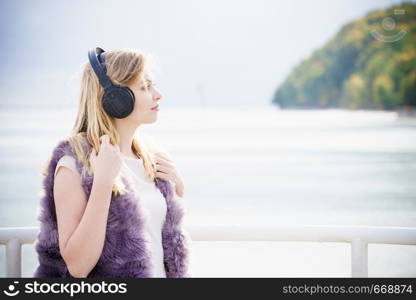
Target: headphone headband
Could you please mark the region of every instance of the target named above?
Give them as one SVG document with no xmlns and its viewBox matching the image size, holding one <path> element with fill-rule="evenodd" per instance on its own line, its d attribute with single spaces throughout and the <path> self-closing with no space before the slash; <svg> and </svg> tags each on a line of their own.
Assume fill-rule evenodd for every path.
<svg viewBox="0 0 416 300">
<path fill-rule="evenodd" d="M 88 54 L 90 63 L 94 70 L 100 82 L 104 89 L 107 89 L 112 86 L 111 80 L 110 80 L 106 74 L 106 67 L 104 63 L 105 61 L 105 52 L 102 48 L 98 47 L 90 49 Z"/>
</svg>

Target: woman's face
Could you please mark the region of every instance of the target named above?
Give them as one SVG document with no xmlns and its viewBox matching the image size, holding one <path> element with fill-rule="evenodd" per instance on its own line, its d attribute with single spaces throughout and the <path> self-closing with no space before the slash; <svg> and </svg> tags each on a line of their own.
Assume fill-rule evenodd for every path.
<svg viewBox="0 0 416 300">
<path fill-rule="evenodd" d="M 135 83 L 130 85 L 129 87 L 133 92 L 135 96 L 135 101 L 134 108 L 132 112 L 126 119 L 128 119 L 136 124 L 143 124 L 154 123 L 157 119 L 158 110 L 152 110 L 152 108 L 159 104 L 159 101 L 162 97 L 161 93 L 154 87 L 153 79 L 150 75 L 146 74 L 143 78 L 139 78 Z"/>
</svg>

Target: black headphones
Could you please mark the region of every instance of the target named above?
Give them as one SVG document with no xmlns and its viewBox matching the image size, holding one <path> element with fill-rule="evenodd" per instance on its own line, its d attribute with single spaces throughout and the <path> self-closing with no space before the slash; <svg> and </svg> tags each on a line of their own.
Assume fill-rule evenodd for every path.
<svg viewBox="0 0 416 300">
<path fill-rule="evenodd" d="M 135 98 L 134 94 L 128 86 L 113 85 L 106 73 L 107 72 L 105 64 L 105 51 L 99 47 L 89 49 L 88 55 L 90 63 L 94 71 L 98 78 L 101 85 L 104 89 L 104 93 L 102 99 L 102 103 L 103 107 L 107 114 L 113 117 L 120 119 L 124 118 L 131 114 L 134 108 Z"/>
</svg>

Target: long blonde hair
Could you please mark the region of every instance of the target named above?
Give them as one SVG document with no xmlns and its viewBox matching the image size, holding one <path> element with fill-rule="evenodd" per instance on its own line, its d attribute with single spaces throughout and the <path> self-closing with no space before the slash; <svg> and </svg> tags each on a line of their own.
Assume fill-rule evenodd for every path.
<svg viewBox="0 0 416 300">
<path fill-rule="evenodd" d="M 98 152 L 100 147 L 100 137 L 105 134 L 109 136 L 111 144 L 115 145 L 120 143 L 120 137 L 115 127 L 114 118 L 106 113 L 103 108 L 101 102 L 104 90 L 100 83 L 89 62 L 83 64 L 83 68 L 79 100 L 79 107 L 75 123 L 73 127 L 71 135 L 68 140 L 78 159 L 82 164 L 90 176 L 93 172 L 92 167 L 89 161 L 92 147 Z M 143 79 L 146 72 L 150 72 L 150 63 L 153 56 L 131 49 L 117 49 L 115 50 L 106 51 L 106 61 L 107 75 L 111 80 L 113 84 L 126 86 L 136 82 L 139 79 Z M 153 181 L 155 178 L 156 169 L 151 152 L 158 152 L 168 157 L 170 156 L 164 151 L 157 151 L 145 142 L 134 137 L 132 144 L 132 151 L 141 159 L 147 176 Z M 117 195 L 126 193 L 125 187 L 121 178 L 121 172 L 115 179 L 112 191 Z"/>
</svg>

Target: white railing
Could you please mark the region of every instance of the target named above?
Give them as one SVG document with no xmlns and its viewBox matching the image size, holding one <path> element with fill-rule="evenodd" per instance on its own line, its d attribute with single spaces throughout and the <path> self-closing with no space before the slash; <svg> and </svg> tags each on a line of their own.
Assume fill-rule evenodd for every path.
<svg viewBox="0 0 416 300">
<path fill-rule="evenodd" d="M 306 241 L 317 242 L 343 242 L 351 244 L 351 277 L 368 277 L 368 243 L 383 244 L 416 245 L 416 228 L 404 227 L 355 226 L 339 226 L 333 225 L 329 226 L 317 225 L 189 225 L 184 228 L 189 234 L 192 241 L 295 241 L 302 242 Z M 37 227 L 9 227 L 7 228 L 0 228 L 0 244 L 6 245 L 6 277 L 21 277 L 21 246 L 24 244 L 34 244 L 39 230 Z"/>
</svg>

